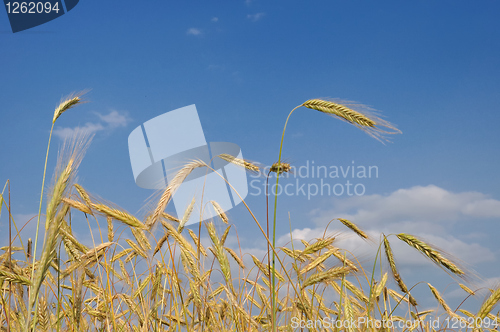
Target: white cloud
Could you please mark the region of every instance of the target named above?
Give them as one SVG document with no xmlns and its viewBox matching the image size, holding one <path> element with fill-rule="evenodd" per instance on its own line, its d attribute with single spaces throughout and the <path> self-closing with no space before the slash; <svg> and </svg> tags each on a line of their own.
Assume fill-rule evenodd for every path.
<svg viewBox="0 0 500 332">
<path fill-rule="evenodd" d="M 217 17 L 212 17 L 211 22 L 218 22 L 219 18 Z"/>
<path fill-rule="evenodd" d="M 114 110 L 109 113 L 109 114 L 105 115 L 99 114 L 101 113 L 96 113 L 102 121 L 106 123 L 110 128 L 124 127 L 127 125 L 130 120 L 127 116 L 126 114 L 120 114 L 118 111 Z"/>
<path fill-rule="evenodd" d="M 189 28 L 186 33 L 188 35 L 198 36 L 202 34 L 202 31 L 200 29 L 194 28 Z"/>
<path fill-rule="evenodd" d="M 428 222 L 432 224 L 446 222 L 462 220 L 472 217 L 477 218 L 500 218 L 500 201 L 491 198 L 484 194 L 476 192 L 470 192 L 454 193 L 433 185 L 417 186 L 407 189 L 400 189 L 386 196 L 379 195 L 357 196 L 335 201 L 333 209 L 318 209 L 312 212 L 315 223 L 322 224 L 336 217 L 343 217 L 361 221 L 366 225 L 386 225 L 390 223 L 419 222 Z"/>
<path fill-rule="evenodd" d="M 479 228 L 463 234 L 456 232 L 451 235 L 450 230 L 453 224 L 473 219 L 477 223 L 481 222 L 486 223 L 491 222 L 491 218 L 500 218 L 500 201 L 478 192 L 467 192 L 455 193 L 433 185 L 397 190 L 387 195 L 373 195 L 333 200 L 333 208 L 319 209 L 312 211 L 313 226 L 295 229 L 291 232 L 294 240 L 310 240 L 323 237 L 326 224 L 334 218 L 345 218 L 351 220 L 371 236 L 375 243 L 362 240 L 338 221 L 330 223 L 327 235 L 336 235 L 339 242 L 335 245 L 354 253 L 358 257 L 371 257 L 379 242 L 381 234 L 408 233 L 416 236 L 461 260 L 470 266 L 480 263 L 497 261 L 496 254 L 490 249 L 484 246 L 481 241 L 487 234 Z M 397 256 L 401 258 L 400 266 L 408 268 L 429 265 L 429 260 L 418 252 L 392 235 L 390 241 Z M 290 241 L 290 233 L 279 238 L 279 244 L 284 245 Z"/>
<path fill-rule="evenodd" d="M 121 113 L 113 109 L 109 114 L 104 115 L 97 112 L 94 112 L 100 120 L 99 122 L 87 122 L 84 126 L 68 127 L 59 127 L 54 130 L 54 135 L 58 136 L 59 138 L 64 139 L 74 136 L 76 132 L 84 132 L 88 134 L 93 134 L 100 131 L 109 131 L 119 127 L 125 127 L 131 120 L 126 113 Z"/>
<path fill-rule="evenodd" d="M 253 14 L 249 14 L 247 15 L 247 19 L 248 19 L 254 22 L 258 21 L 264 17 L 265 15 L 266 14 L 262 12 L 260 13 Z"/>
</svg>

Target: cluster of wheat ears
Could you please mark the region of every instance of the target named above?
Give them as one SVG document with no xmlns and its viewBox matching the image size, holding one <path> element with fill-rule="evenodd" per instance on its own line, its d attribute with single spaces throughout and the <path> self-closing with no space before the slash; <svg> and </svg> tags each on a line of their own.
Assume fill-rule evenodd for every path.
<svg viewBox="0 0 500 332">
<path fill-rule="evenodd" d="M 64 145 L 46 201 L 46 212 L 42 214 L 46 167 L 44 172 L 35 240 L 21 238 L 22 225 L 17 225 L 11 214 L 7 183 L 0 197 L 0 214 L 3 206 L 9 214 L 10 243 L 1 249 L 0 264 L 0 319 L 2 331 L 286 331 L 302 330 L 355 331 L 402 330 L 433 331 L 447 328 L 434 326 L 424 319 L 430 315 L 444 315 L 465 324 L 463 330 L 488 330 L 482 324 L 471 326 L 471 320 L 497 322 L 499 316 L 492 311 L 500 298 L 500 288 L 490 290 L 476 314 L 457 307 L 454 311 L 432 285 L 427 284 L 438 304 L 434 310 L 419 310 L 415 296 L 400 275 L 388 235 L 382 235 L 373 263 L 373 271 L 366 271 L 353 254 L 336 246 L 336 237 L 328 235 L 309 241 L 292 241 L 285 247 L 276 247 L 276 224 L 277 196 L 274 203 L 273 233 L 269 232 L 270 218 L 263 227 L 247 204 L 243 201 L 249 217 L 268 244 L 266 257 L 257 257 L 226 246 L 226 238 L 236 230 L 217 202 L 211 201 L 207 206 L 215 210 L 219 217 L 204 222 L 192 229 L 184 228 L 195 205 L 193 200 L 182 216 L 174 217 L 164 211 L 178 188 L 194 169 L 202 167 L 215 171 L 203 161 L 195 160 L 183 166 L 142 220 L 127 212 L 96 198 L 75 182 L 75 174 L 90 140 L 80 135 Z M 332 115 L 358 127 L 377 139 L 384 140 L 386 134 L 400 133 L 394 126 L 378 117 L 364 106 L 353 103 L 312 99 L 298 106 L 315 110 Z M 448 255 L 414 236 L 402 233 L 394 236 L 421 253 L 458 280 L 467 274 Z M 376 320 L 413 323 L 401 328 L 372 325 L 320 325 L 320 321 L 354 321 L 361 317 Z M 84 244 L 72 230 L 72 219 L 86 220 L 91 231 L 92 246 Z M 64 112 L 82 103 L 81 95 L 73 95 L 63 100 L 55 110 L 50 137 L 56 121 Z M 338 218 L 331 221 L 366 241 L 370 237 L 350 220 Z M 216 156 L 250 171 L 259 171 L 259 165 L 224 154 Z M 289 165 L 281 161 L 285 123 L 278 160 L 271 168 L 279 182 L 279 174 L 289 171 Z M 466 296 L 474 296 L 474 291 L 461 284 Z M 49 155 L 50 141 L 49 137 L 46 162 Z M 202 229 L 207 236 L 202 240 Z"/>
</svg>

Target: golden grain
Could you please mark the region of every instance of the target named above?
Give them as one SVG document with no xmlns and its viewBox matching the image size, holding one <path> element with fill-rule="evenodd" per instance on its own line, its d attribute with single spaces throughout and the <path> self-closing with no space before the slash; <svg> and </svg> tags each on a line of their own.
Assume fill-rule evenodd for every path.
<svg viewBox="0 0 500 332">
<path fill-rule="evenodd" d="M 182 183 L 193 170 L 200 167 L 206 167 L 207 165 L 202 160 L 196 160 L 186 164 L 174 177 L 161 196 L 156 208 L 155 209 L 149 220 L 148 228 L 152 227 L 156 222 L 164 211 L 170 200 L 172 196 L 176 191 Z"/>
<path fill-rule="evenodd" d="M 450 260 L 444 257 L 442 253 L 428 244 L 413 236 L 405 233 L 401 233 L 397 235 L 398 238 L 431 259 L 435 263 L 439 266 L 443 267 L 455 274 L 461 276 L 465 275 L 464 271 L 460 268 L 454 263 Z"/>
<path fill-rule="evenodd" d="M 300 105 L 308 108 L 317 110 L 327 114 L 332 115 L 361 129 L 371 136 L 382 142 L 389 140 L 384 136 L 387 134 L 397 134 L 402 133 L 394 125 L 376 115 L 377 111 L 372 109 L 365 105 L 348 101 L 339 100 L 331 101 L 320 99 L 311 99 Z"/>
<path fill-rule="evenodd" d="M 386 257 L 389 263 L 393 277 L 400 289 L 403 293 L 408 294 L 409 300 L 412 305 L 416 306 L 417 304 L 416 300 L 410 295 L 408 289 L 406 285 L 403 281 L 397 269 L 396 264 L 392 250 L 389 242 L 386 236 L 384 234 L 384 238 L 383 240 Z"/>
<path fill-rule="evenodd" d="M 86 92 L 87 91 L 83 91 L 75 94 L 72 94 L 63 99 L 55 110 L 52 123 L 54 124 L 56 121 L 63 113 L 79 104 L 83 103 L 81 96 L 83 96 Z"/>
<path fill-rule="evenodd" d="M 477 317 L 483 319 L 490 313 L 493 308 L 500 300 L 500 287 L 497 288 L 497 289 L 493 291 L 491 295 L 488 298 L 482 305 L 480 309 L 477 314 Z"/>
<path fill-rule="evenodd" d="M 218 157 L 228 162 L 238 166 L 242 167 L 247 170 L 254 173 L 258 173 L 260 171 L 260 167 L 258 166 L 253 163 L 243 159 L 238 158 L 228 154 L 220 154 L 215 157 Z"/>
</svg>

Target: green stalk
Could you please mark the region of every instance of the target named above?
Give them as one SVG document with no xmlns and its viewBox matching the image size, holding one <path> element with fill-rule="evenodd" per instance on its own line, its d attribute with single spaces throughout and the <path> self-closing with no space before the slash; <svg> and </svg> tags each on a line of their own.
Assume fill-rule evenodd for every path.
<svg viewBox="0 0 500 332">
<path fill-rule="evenodd" d="M 33 261 L 31 275 L 31 283 L 33 283 L 34 274 L 35 270 L 36 254 L 38 241 L 39 229 L 40 223 L 43 198 L 44 189 L 46 176 L 46 172 L 52 135 L 55 121 L 53 121 L 50 132 L 49 137 L 45 160 L 43 176 L 42 181 L 42 185 L 40 197 L 39 209 L 37 219 L 37 223 L 35 239 L 33 253 Z M 32 315 L 28 314 L 26 328 L 26 332 L 28 331 Z M 30 287 L 29 298 L 29 302 L 27 303 L 32 303 L 33 296 L 37 296 L 32 293 L 32 289 Z M 35 303 L 35 312 L 36 314 L 38 305 L 38 298 L 36 298 Z M 35 320 L 33 326 L 35 326 L 37 317 L 35 313 L 34 319 Z M 31 309 L 29 307 L 29 312 Z"/>
<path fill-rule="evenodd" d="M 278 197 L 275 193 L 274 211 L 273 220 L 273 240 L 272 247 L 273 245 L 272 264 L 272 281 L 271 285 L 272 301 L 272 326 L 273 332 L 277 331 L 276 327 L 276 311 L 277 295 L 275 291 L 275 254 L 274 247 L 275 249 L 276 231 L 276 225 L 277 207 Z M 302 106 L 302 104 L 293 109 L 289 114 L 286 120 L 282 135 L 279 152 L 278 165 L 281 167 L 281 159 L 283 143 L 286 129 L 289 120 L 294 111 Z M 276 187 L 276 191 L 279 183 L 279 177 L 281 168 L 277 171 Z"/>
<path fill-rule="evenodd" d="M 367 311 L 368 318 L 368 322 L 370 321 L 371 299 L 373 291 L 374 276 L 376 268 L 376 264 L 378 257 L 381 252 L 382 241 L 381 240 L 376 254 L 374 263 L 372 271 L 372 274 L 370 282 L 370 291 L 369 295 L 368 312 Z"/>
</svg>

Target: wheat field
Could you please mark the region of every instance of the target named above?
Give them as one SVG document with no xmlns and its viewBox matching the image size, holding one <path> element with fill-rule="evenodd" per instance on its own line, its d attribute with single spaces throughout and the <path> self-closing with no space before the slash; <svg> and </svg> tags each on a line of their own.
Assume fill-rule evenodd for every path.
<svg viewBox="0 0 500 332">
<path fill-rule="evenodd" d="M 243 201 L 249 221 L 255 224 L 267 244 L 267 253 L 262 258 L 243 252 L 241 247 L 230 247 L 225 241 L 236 234 L 236 227 L 217 202 L 209 202 L 219 217 L 198 224 L 190 228 L 185 227 L 193 210 L 194 202 L 180 215 L 172 216 L 165 211 L 174 193 L 195 168 L 211 168 L 204 161 L 196 160 L 184 165 L 143 217 L 138 217 L 88 192 L 76 179 L 78 167 L 91 140 L 83 134 L 68 141 L 60 154 L 50 189 L 45 189 L 45 168 L 39 207 L 35 239 L 24 239 L 22 229 L 11 216 L 7 184 L 0 196 L 0 211 L 9 215 L 11 242 L 1 247 L 0 264 L 0 318 L 2 331 L 326 331 L 498 331 L 499 313 L 495 306 L 500 300 L 500 288 L 488 290 L 488 295 L 475 312 L 449 306 L 440 291 L 430 284 L 425 284 L 437 303 L 431 311 L 419 306 L 419 295 L 404 281 L 396 262 L 404 259 L 396 254 L 390 245 L 396 241 L 404 243 L 450 274 L 450 281 L 458 283 L 463 290 L 463 298 L 474 296 L 477 290 L 467 286 L 468 273 L 454 258 L 421 239 L 406 233 L 384 235 L 379 239 L 373 239 L 353 221 L 340 218 L 332 220 L 332 227 L 374 244 L 373 260 L 368 265 L 360 263 L 354 254 L 340 247 L 336 236 L 327 235 L 306 241 L 291 239 L 287 246 L 276 247 L 276 212 L 278 200 L 276 195 L 267 221 L 258 220 L 250 207 Z M 336 117 L 365 131 L 371 136 L 381 141 L 387 140 L 387 135 L 401 133 L 395 126 L 351 102 L 310 99 L 290 112 L 286 122 L 297 108 L 305 107 Z M 74 94 L 61 102 L 54 112 L 52 127 L 63 114 L 83 102 L 81 94 Z M 73 219 L 84 220 L 92 230 L 92 245 L 85 244 L 72 226 Z M 217 157 L 252 172 L 260 170 L 257 164 L 225 154 Z M 278 159 L 270 168 L 277 178 L 291 168 L 280 159 L 286 128 L 285 124 Z M 45 156 L 49 158 L 50 138 Z"/>
</svg>

